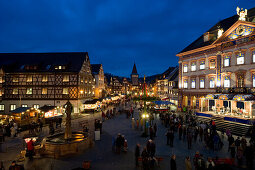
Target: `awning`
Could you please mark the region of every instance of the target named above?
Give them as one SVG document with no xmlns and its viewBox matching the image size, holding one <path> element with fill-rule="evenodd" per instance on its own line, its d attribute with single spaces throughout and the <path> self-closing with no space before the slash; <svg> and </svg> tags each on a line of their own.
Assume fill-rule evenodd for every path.
<svg viewBox="0 0 255 170">
<path fill-rule="evenodd" d="M 169 101 L 155 101 L 153 102 L 157 105 L 173 105 L 175 104 Z"/>
<path fill-rule="evenodd" d="M 208 94 L 208 96 L 207 94 L 205 98 L 208 99 L 216 99 L 221 95 L 219 94 Z"/>
<path fill-rule="evenodd" d="M 12 111 L 10 112 L 12 113 L 20 113 L 25 112 L 31 108 L 32 107 L 20 107 Z"/>
<path fill-rule="evenodd" d="M 217 98 L 220 100 L 232 100 L 234 96 L 233 94 L 222 94 Z"/>
<path fill-rule="evenodd" d="M 241 95 L 243 94 L 237 94 L 239 95 L 235 95 L 233 98 L 233 100 L 238 101 L 244 101 L 255 100 L 255 96 L 251 94 Z"/>
<path fill-rule="evenodd" d="M 100 100 L 96 99 L 92 99 L 94 100 L 89 100 L 84 102 L 84 104 L 95 104 L 98 103 L 96 102 Z"/>
<path fill-rule="evenodd" d="M 57 107 L 55 106 L 53 106 L 45 105 L 41 107 L 38 109 L 44 112 L 47 112 L 51 110 L 53 110 Z"/>
</svg>

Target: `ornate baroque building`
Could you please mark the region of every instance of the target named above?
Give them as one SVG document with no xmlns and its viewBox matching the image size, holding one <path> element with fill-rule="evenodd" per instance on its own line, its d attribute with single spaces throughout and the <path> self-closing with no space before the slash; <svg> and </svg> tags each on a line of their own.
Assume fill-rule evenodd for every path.
<svg viewBox="0 0 255 170">
<path fill-rule="evenodd" d="M 83 102 L 94 97 L 95 80 L 92 75 L 89 57 L 87 52 L 71 52 L 69 53 L 1 53 L 0 56 L 0 112 L 8 113 L 13 110 L 19 107 L 31 107 L 38 108 L 44 105 L 62 106 L 69 100 L 73 104 L 74 112 L 78 112 Z"/>
<path fill-rule="evenodd" d="M 254 118 L 254 113 L 253 109 L 254 105 L 255 79 L 255 8 L 248 10 L 249 11 L 237 8 L 237 15 L 230 17 L 219 22 L 202 35 L 179 53 L 177 55 L 179 58 L 179 109 L 183 109 L 185 107 L 190 107 L 194 109 L 198 112 L 220 114 L 240 117 L 241 118 Z"/>
</svg>

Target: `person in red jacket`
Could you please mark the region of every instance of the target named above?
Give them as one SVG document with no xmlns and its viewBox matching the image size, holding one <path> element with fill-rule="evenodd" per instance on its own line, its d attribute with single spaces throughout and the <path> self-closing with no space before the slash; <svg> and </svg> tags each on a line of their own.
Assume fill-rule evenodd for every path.
<svg viewBox="0 0 255 170">
<path fill-rule="evenodd" d="M 34 151 L 34 144 L 31 138 L 27 143 L 27 150 L 29 159 L 32 160 L 33 159 Z"/>
</svg>

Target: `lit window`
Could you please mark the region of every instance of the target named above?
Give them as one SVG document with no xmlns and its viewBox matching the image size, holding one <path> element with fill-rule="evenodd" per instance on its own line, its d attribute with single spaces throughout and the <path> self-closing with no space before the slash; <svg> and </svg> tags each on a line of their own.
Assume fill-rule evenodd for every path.
<svg viewBox="0 0 255 170">
<path fill-rule="evenodd" d="M 200 70 L 201 70 L 205 69 L 205 61 L 201 61 L 200 66 Z"/>
<path fill-rule="evenodd" d="M 0 83 L 3 83 L 3 78 L 4 77 L 0 76 Z"/>
<path fill-rule="evenodd" d="M 42 88 L 42 94 L 47 94 L 47 88 Z"/>
<path fill-rule="evenodd" d="M 254 50 L 252 54 L 253 58 L 253 63 L 255 63 L 255 52 Z"/>
<path fill-rule="evenodd" d="M 19 80 L 18 76 L 14 76 L 13 78 L 13 82 L 19 82 Z"/>
<path fill-rule="evenodd" d="M 48 76 L 47 75 L 43 75 L 42 80 L 42 82 L 47 82 L 48 80 Z"/>
<path fill-rule="evenodd" d="M 0 104 L 0 111 L 4 111 L 4 104 Z"/>
<path fill-rule="evenodd" d="M 237 55 L 237 64 L 244 64 L 244 53 L 240 53 L 238 54 Z"/>
<path fill-rule="evenodd" d="M 201 79 L 200 82 L 200 88 L 204 88 L 204 79 Z"/>
<path fill-rule="evenodd" d="M 215 87 L 215 83 L 214 78 L 211 78 L 210 81 L 210 88 L 214 88 Z"/>
<path fill-rule="evenodd" d="M 191 71 L 196 71 L 196 64 L 194 63 L 192 63 L 191 67 Z"/>
<path fill-rule="evenodd" d="M 64 75 L 63 80 L 63 82 L 69 82 L 69 75 Z"/>
<path fill-rule="evenodd" d="M 230 79 L 227 75 L 224 80 L 224 86 L 225 88 L 229 88 L 230 86 Z"/>
<path fill-rule="evenodd" d="M 183 72 L 188 72 L 188 66 L 189 65 L 185 64 L 183 70 Z"/>
<path fill-rule="evenodd" d="M 27 75 L 27 82 L 32 82 L 32 75 Z"/>
<path fill-rule="evenodd" d="M 39 109 L 40 106 L 38 104 L 35 104 L 34 103 L 33 108 L 38 109 Z"/>
<path fill-rule="evenodd" d="M 28 105 L 26 104 L 22 104 L 21 107 L 28 107 Z"/>
<path fill-rule="evenodd" d="M 191 88 L 196 88 L 196 81 L 193 79 L 191 83 Z"/>
<path fill-rule="evenodd" d="M 18 88 L 14 88 L 13 91 L 12 95 L 13 94 L 18 94 Z"/>
<path fill-rule="evenodd" d="M 253 74 L 252 77 L 252 86 L 255 87 L 255 74 Z"/>
<path fill-rule="evenodd" d="M 32 88 L 27 88 L 26 94 L 32 94 Z"/>
<path fill-rule="evenodd" d="M 230 66 L 230 57 L 228 56 L 227 55 L 224 59 L 224 67 L 226 67 Z"/>
<path fill-rule="evenodd" d="M 210 59 L 210 69 L 216 68 L 215 67 L 216 63 L 215 60 L 216 59 L 212 59 L 211 61 Z"/>
<path fill-rule="evenodd" d="M 63 94 L 68 94 L 68 88 L 63 88 Z"/>
<path fill-rule="evenodd" d="M 16 105 L 15 104 L 11 104 L 10 107 L 11 112 L 12 111 L 16 109 Z"/>
<path fill-rule="evenodd" d="M 84 82 L 83 77 L 80 77 L 80 82 L 83 83 Z"/>
</svg>

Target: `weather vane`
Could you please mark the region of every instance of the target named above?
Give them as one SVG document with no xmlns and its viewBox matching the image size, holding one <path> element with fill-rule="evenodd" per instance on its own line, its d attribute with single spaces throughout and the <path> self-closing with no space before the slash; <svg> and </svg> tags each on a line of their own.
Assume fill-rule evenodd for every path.
<svg viewBox="0 0 255 170">
<path fill-rule="evenodd" d="M 244 21 L 246 21 L 247 11 L 247 9 L 245 9 L 241 8 L 241 10 L 238 6 L 236 9 L 237 13 L 239 16 L 239 20 Z"/>
</svg>

